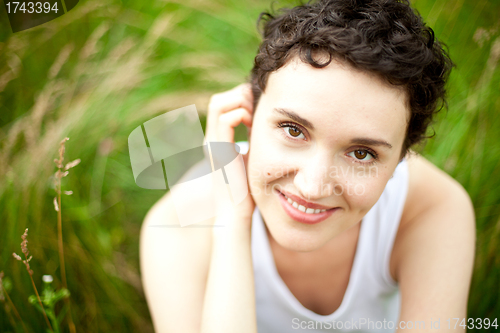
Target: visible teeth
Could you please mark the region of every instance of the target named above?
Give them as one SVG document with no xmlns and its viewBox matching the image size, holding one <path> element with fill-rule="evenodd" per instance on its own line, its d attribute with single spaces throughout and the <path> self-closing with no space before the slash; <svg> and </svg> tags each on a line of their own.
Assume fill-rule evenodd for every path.
<svg viewBox="0 0 500 333">
<path fill-rule="evenodd" d="M 316 214 L 321 213 L 326 211 L 326 209 L 318 209 L 306 208 L 305 206 L 301 205 L 300 205 L 291 199 L 285 196 L 289 204 L 290 204 L 295 208 L 307 214 Z"/>
</svg>

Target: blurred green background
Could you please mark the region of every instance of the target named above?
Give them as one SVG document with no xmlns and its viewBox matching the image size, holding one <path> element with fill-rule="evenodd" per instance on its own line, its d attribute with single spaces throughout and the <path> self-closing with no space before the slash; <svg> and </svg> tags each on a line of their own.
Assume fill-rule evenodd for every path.
<svg viewBox="0 0 500 333">
<path fill-rule="evenodd" d="M 0 9 L 0 270 L 4 272 L 10 295 L 29 331 L 44 332 L 44 317 L 26 300 L 33 292 L 30 280 L 23 264 L 13 259 L 12 252 L 20 252 L 20 237 L 27 228 L 35 282 L 40 290 L 42 274 L 54 275 L 53 286 L 61 287 L 57 242 L 57 219 L 53 204 L 55 193 L 52 182 L 59 143 L 66 136 L 70 138 L 66 145 L 66 162 L 79 158 L 83 161 L 63 179 L 63 190 L 73 190 L 73 195 L 63 197 L 62 209 L 66 267 L 73 319 L 79 332 L 152 332 L 153 328 L 141 286 L 138 247 L 140 226 L 147 211 L 165 192 L 138 188 L 135 184 L 128 154 L 127 137 L 134 128 L 158 114 L 194 103 L 203 115 L 211 94 L 229 89 L 247 79 L 259 41 L 255 23 L 259 13 L 270 8 L 270 1 L 205 0 L 144 1 L 134 0 L 83 0 L 69 13 L 49 23 L 15 34 L 11 31 L 3 5 Z M 466 188 L 474 203 L 477 220 L 477 246 L 474 273 L 469 299 L 468 318 L 500 318 L 500 257 L 498 253 L 500 234 L 500 69 L 500 2 L 480 0 L 414 0 L 413 4 L 436 33 L 449 47 L 450 54 L 456 65 L 449 83 L 449 110 L 442 112 L 433 128 L 437 135 L 420 149 L 426 157 L 455 178 Z M 23 332 L 21 325 L 12 326 L 1 302 L 0 332 Z M 296 3 L 282 0 L 275 7 Z M 244 139 L 244 131 L 238 131 L 238 139 Z"/>
</svg>

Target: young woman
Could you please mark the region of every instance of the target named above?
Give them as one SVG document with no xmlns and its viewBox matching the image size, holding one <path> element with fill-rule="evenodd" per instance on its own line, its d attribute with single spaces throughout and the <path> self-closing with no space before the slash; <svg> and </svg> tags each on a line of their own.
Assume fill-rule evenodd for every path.
<svg viewBox="0 0 500 333">
<path fill-rule="evenodd" d="M 227 222 L 224 228 L 152 228 L 157 224 L 179 226 L 170 194 L 162 198 L 147 215 L 141 233 L 141 265 L 145 290 L 156 332 L 326 332 L 330 331 L 389 332 L 406 329 L 422 332 L 464 331 L 452 318 L 465 318 L 475 247 L 475 225 L 473 209 L 466 191 L 455 180 L 409 149 L 423 139 L 428 125 L 444 97 L 444 87 L 452 63 L 431 31 L 405 1 L 360 1 L 324 0 L 284 10 L 277 16 L 265 15 L 264 39 L 255 60 L 251 82 L 214 96 L 208 108 L 207 141 L 233 141 L 234 127 L 243 122 L 249 129 L 249 149 L 245 159 L 250 195 L 234 209 L 213 219 L 211 223 Z"/>
</svg>

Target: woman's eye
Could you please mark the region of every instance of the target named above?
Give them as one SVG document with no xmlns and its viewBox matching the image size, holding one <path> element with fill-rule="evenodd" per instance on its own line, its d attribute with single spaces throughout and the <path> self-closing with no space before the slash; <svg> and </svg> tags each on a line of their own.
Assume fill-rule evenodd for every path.
<svg viewBox="0 0 500 333">
<path fill-rule="evenodd" d="M 288 126 L 284 126 L 282 127 L 285 132 L 286 133 L 290 136 L 294 138 L 305 139 L 305 137 L 301 130 L 296 127 Z"/>
<path fill-rule="evenodd" d="M 369 152 L 365 150 L 358 149 L 349 153 L 348 155 L 353 157 L 360 161 L 364 161 L 365 162 L 370 161 L 374 158 L 373 157 Z"/>
</svg>

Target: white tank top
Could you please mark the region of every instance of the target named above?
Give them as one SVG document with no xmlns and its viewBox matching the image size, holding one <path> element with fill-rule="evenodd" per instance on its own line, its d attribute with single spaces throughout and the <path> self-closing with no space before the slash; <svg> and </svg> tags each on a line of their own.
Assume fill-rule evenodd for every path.
<svg viewBox="0 0 500 333">
<path fill-rule="evenodd" d="M 338 309 L 329 315 L 320 315 L 304 307 L 295 297 L 281 278 L 276 267 L 260 212 L 256 208 L 253 215 L 251 243 L 255 281 L 258 333 L 308 332 L 394 332 L 397 326 L 400 310 L 400 295 L 398 285 L 389 274 L 389 263 L 395 238 L 399 225 L 408 187 L 408 163 L 403 159 L 396 168 L 392 178 L 388 182 L 380 198 L 362 220 L 354 259 L 346 292 Z"/>
</svg>

